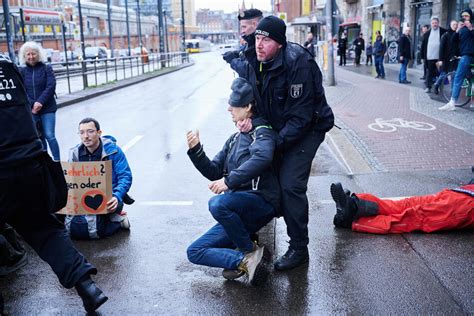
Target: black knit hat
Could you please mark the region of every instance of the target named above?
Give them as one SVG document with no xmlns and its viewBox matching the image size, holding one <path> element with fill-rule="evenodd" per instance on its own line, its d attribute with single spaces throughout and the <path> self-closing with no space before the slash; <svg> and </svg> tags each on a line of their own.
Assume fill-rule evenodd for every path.
<svg viewBox="0 0 474 316">
<path fill-rule="evenodd" d="M 245 79 L 240 77 L 233 80 L 231 87 L 232 91 L 228 102 L 230 106 L 237 107 L 244 107 L 254 101 L 253 90 L 251 84 Z"/>
<path fill-rule="evenodd" d="M 248 20 L 263 16 L 263 12 L 257 9 L 252 8 L 242 12 L 242 13 L 238 15 L 238 20 Z"/>
<path fill-rule="evenodd" d="M 471 9 L 469 8 L 467 8 L 461 11 L 461 19 L 463 14 L 464 13 L 468 13 L 470 16 L 471 21 L 473 17 L 473 13 Z"/>
<path fill-rule="evenodd" d="M 286 26 L 285 22 L 281 19 L 277 17 L 273 16 L 267 16 L 259 22 L 255 31 L 255 35 L 262 35 L 271 38 L 280 44 L 285 45 L 286 43 Z"/>
</svg>

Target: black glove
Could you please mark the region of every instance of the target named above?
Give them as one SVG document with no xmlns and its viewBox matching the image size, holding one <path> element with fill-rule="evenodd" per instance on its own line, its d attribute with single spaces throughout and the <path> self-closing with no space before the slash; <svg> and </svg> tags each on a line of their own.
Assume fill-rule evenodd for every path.
<svg viewBox="0 0 474 316">
<path fill-rule="evenodd" d="M 230 62 L 234 59 L 239 57 L 239 52 L 237 51 L 229 51 L 223 54 L 223 58 L 226 62 L 230 64 Z"/>
</svg>

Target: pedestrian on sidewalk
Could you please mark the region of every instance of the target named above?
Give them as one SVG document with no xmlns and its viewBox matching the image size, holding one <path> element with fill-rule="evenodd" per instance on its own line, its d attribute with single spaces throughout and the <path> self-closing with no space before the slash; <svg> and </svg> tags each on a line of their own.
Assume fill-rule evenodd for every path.
<svg viewBox="0 0 474 316">
<path fill-rule="evenodd" d="M 385 79 L 384 62 L 384 57 L 386 50 L 386 45 L 384 40 L 380 32 L 381 31 L 376 31 L 376 40 L 374 44 L 374 57 L 375 67 L 377 74 L 376 78 Z"/>
<path fill-rule="evenodd" d="M 439 93 L 439 87 L 443 84 L 446 77 L 448 73 L 456 69 L 457 65 L 457 61 L 454 56 L 459 56 L 458 45 L 453 45 L 452 40 L 457 28 L 458 23 L 455 19 L 450 22 L 450 27 L 446 33 L 441 37 L 440 48 L 440 59 L 437 64 L 437 66 L 440 70 L 440 74 L 437 80 L 434 85 L 434 93 L 437 94 Z"/>
<path fill-rule="evenodd" d="M 276 216 L 280 195 L 278 181 L 272 166 L 272 162 L 276 145 L 277 133 L 262 118 L 253 121 L 253 128 L 248 132 L 238 132 L 232 135 L 226 142 L 222 150 L 216 155 L 212 161 L 207 157 L 200 142 L 198 131 L 187 133 L 188 153 L 191 160 L 200 173 L 211 181 L 208 188 L 217 195 L 209 199 L 209 211 L 218 223 L 190 245 L 187 250 L 187 255 L 190 262 L 201 265 L 224 268 L 223 273 L 224 278 L 232 280 L 246 274 L 251 285 L 260 285 L 265 279 L 267 272 L 264 265 L 263 254 L 264 247 L 259 245 L 251 239 L 251 235 L 256 233 L 272 219 Z M 234 123 L 252 118 L 255 107 L 253 88 L 249 82 L 242 78 L 237 78 L 232 83 L 228 109 Z"/>
<path fill-rule="evenodd" d="M 363 34 L 361 33 L 360 33 L 358 38 L 357 38 L 353 41 L 353 45 L 355 50 L 355 64 L 356 66 L 360 66 L 360 61 L 362 53 L 362 52 L 365 48 L 365 42 L 363 38 Z"/>
<path fill-rule="evenodd" d="M 426 80 L 427 66 L 426 60 L 422 57 L 426 55 L 426 47 L 425 47 L 421 44 L 419 48 L 419 54 L 421 61 L 421 62 L 423 65 L 423 76 L 419 79 L 422 80 Z M 420 34 L 421 42 L 422 44 L 425 40 L 425 38 L 426 34 L 430 28 L 430 27 L 427 23 L 425 26 L 424 24 L 421 28 Z"/>
<path fill-rule="evenodd" d="M 23 86 L 22 78 L 17 68 L 7 57 L 0 55 L 0 67 L 5 81 L 10 82 L 6 93 L 8 98 L 2 101 L 0 108 L 0 146 L 1 150 L 0 161 L 0 228 L 5 222 L 12 226 L 37 253 L 41 259 L 48 263 L 58 278 L 61 285 L 67 288 L 75 287 L 83 302 L 84 307 L 87 312 L 92 313 L 104 303 L 107 299 L 103 292 L 95 285 L 90 276 L 97 273 L 97 269 L 75 248 L 66 231 L 64 225 L 57 220 L 53 213 L 63 207 L 67 198 L 67 190 L 65 180 L 50 171 L 57 166 L 44 151 L 33 121 L 30 102 Z M 63 182 L 64 186 L 60 187 L 55 183 Z"/>
<path fill-rule="evenodd" d="M 423 39 L 422 45 L 424 54 L 422 57 L 426 62 L 427 68 L 427 73 L 425 83 L 425 92 L 430 94 L 434 80 L 438 74 L 436 64 L 439 60 L 440 44 L 441 37 L 447 30 L 439 26 L 439 18 L 436 16 L 431 16 L 431 28 L 425 35 Z"/>
<path fill-rule="evenodd" d="M 48 144 L 54 160 L 59 162 L 60 158 L 60 149 L 55 134 L 55 126 L 57 106 L 55 98 L 56 80 L 51 64 L 46 64 L 46 55 L 42 47 L 35 42 L 30 41 L 23 44 L 20 48 L 19 57 L 21 67 L 20 71 L 23 77 L 24 83 L 33 114 L 33 117 L 39 126 L 41 139 L 43 144 L 43 150 L 47 152 Z"/>
<path fill-rule="evenodd" d="M 401 64 L 399 74 L 399 83 L 404 84 L 411 84 L 411 82 L 407 80 L 407 69 L 409 61 L 412 59 L 411 44 L 411 31 L 410 27 L 405 27 L 402 34 L 399 39 L 399 60 Z"/>
<path fill-rule="evenodd" d="M 428 233 L 439 231 L 474 228 L 474 178 L 470 184 L 455 189 L 445 189 L 435 194 L 416 196 L 399 200 L 381 199 L 371 194 L 363 193 L 352 194 L 343 188 L 340 183 L 332 183 L 330 190 L 332 197 L 336 204 L 336 214 L 334 218 L 334 226 L 341 228 L 350 228 L 354 231 L 377 234 L 406 233 L 417 231 Z"/>
<path fill-rule="evenodd" d="M 373 63 L 372 55 L 373 53 L 372 37 L 370 37 L 370 39 L 367 45 L 365 50 L 366 54 L 366 65 L 369 65 L 369 62 L 371 67 Z"/>
<path fill-rule="evenodd" d="M 121 149 L 116 143 L 116 139 L 112 136 L 102 136 L 102 131 L 99 122 L 93 118 L 85 118 L 78 124 L 78 133 L 81 139 L 81 143 L 70 149 L 69 156 L 69 162 L 102 161 L 110 160 L 112 164 L 112 190 L 113 196 L 107 203 L 107 208 L 108 214 L 97 215 L 93 214 L 85 215 L 66 215 L 64 221 L 67 229 L 73 239 L 98 239 L 113 235 L 121 229 L 130 230 L 130 223 L 128 218 L 123 210 L 124 203 L 124 199 L 132 184 L 132 173 L 125 155 Z"/>
<path fill-rule="evenodd" d="M 288 249 L 285 254 L 277 259 L 273 267 L 278 270 L 288 270 L 304 264 L 309 261 L 308 244 L 308 220 L 309 212 L 308 199 L 306 194 L 312 163 L 320 145 L 324 140 L 326 133 L 334 126 L 334 116 L 331 109 L 327 103 L 322 82 L 322 74 L 312 55 L 299 45 L 286 41 L 286 26 L 284 21 L 274 16 L 268 16 L 260 21 L 256 31 L 256 62 L 248 64 L 246 77 L 253 86 L 256 100 L 257 113 L 267 120 L 278 134 L 276 159 L 279 175 L 280 187 L 282 194 L 282 210 L 290 240 Z M 246 60 L 255 60 L 250 57 Z"/>
<path fill-rule="evenodd" d="M 340 37 L 338 43 L 338 53 L 340 57 L 339 65 L 342 66 L 342 65 L 346 66 L 346 54 L 348 41 L 345 32 L 343 32 Z"/>
<path fill-rule="evenodd" d="M 439 108 L 439 110 L 454 110 L 456 109 L 455 105 L 459 97 L 463 80 L 470 69 L 470 65 L 474 63 L 474 27 L 472 23 L 473 21 L 473 13 L 471 9 L 466 9 L 461 12 L 461 16 L 463 20 L 463 23 L 458 23 L 458 27 L 456 32 L 453 36 L 453 45 L 459 45 L 459 51 L 461 59 L 459 61 L 453 83 L 451 99 L 447 104 Z"/>
</svg>

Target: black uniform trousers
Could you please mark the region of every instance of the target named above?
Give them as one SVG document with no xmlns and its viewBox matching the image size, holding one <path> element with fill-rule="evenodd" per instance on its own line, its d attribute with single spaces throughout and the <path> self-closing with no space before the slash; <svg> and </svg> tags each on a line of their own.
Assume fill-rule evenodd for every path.
<svg viewBox="0 0 474 316">
<path fill-rule="evenodd" d="M 295 250 L 302 249 L 306 249 L 309 242 L 308 233 L 308 214 L 309 210 L 307 193 L 307 186 L 311 170 L 312 162 L 320 145 L 324 140 L 325 136 L 325 132 L 317 131 L 313 129 L 308 131 L 304 137 L 290 147 L 283 150 L 277 158 L 277 165 L 279 169 L 279 177 L 281 192 L 281 205 L 282 211 L 287 228 L 287 233 L 290 238 L 290 247 Z"/>
<path fill-rule="evenodd" d="M 339 52 L 340 56 L 340 60 L 339 64 L 340 66 L 345 65 L 346 65 L 346 49 L 340 49 Z"/>
<path fill-rule="evenodd" d="M 39 158 L 29 160 L 21 164 L 5 167 L 0 167 L 0 224 L 9 223 L 39 255 L 41 259 L 49 264 L 63 286 L 70 289 L 84 276 L 97 273 L 96 268 L 88 262 L 82 254 L 76 250 L 63 224 L 57 220 L 55 216 L 47 210 L 47 193 L 49 189 L 47 184 L 44 163 Z"/>
</svg>

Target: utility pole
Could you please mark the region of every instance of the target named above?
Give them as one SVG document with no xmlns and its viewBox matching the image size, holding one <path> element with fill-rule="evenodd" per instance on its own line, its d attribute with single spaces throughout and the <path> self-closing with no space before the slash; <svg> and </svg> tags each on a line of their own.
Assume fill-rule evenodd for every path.
<svg viewBox="0 0 474 316">
<path fill-rule="evenodd" d="M 13 40 L 11 32 L 10 13 L 9 8 L 9 4 L 7 0 L 2 1 L 4 17 L 7 40 L 7 43 L 9 56 L 12 62 L 16 64 L 16 57 L 14 51 L 13 44 Z"/>
<path fill-rule="evenodd" d="M 82 11 L 81 6 L 81 0 L 78 0 L 78 4 L 80 33 L 81 48 L 82 54 L 82 67 L 83 85 L 84 89 L 88 87 L 87 69 L 86 65 L 85 44 L 84 36 L 83 23 Z"/>
<path fill-rule="evenodd" d="M 326 3 L 326 25 L 328 37 L 328 73 L 327 80 L 329 86 L 336 86 L 335 79 L 334 61 L 333 40 L 332 26 L 333 20 L 333 0 L 328 0 Z"/>
<path fill-rule="evenodd" d="M 164 47 L 164 34 L 163 21 L 163 17 L 162 0 L 157 0 L 158 20 L 158 24 L 159 44 L 159 51 L 161 55 L 165 50 Z"/>
<path fill-rule="evenodd" d="M 185 16 L 184 11 L 185 13 L 184 6 L 184 0 L 181 0 L 181 12 L 182 36 L 182 51 L 185 51 L 186 47 L 185 40 Z"/>
<path fill-rule="evenodd" d="M 128 3 L 128 0 L 125 0 L 126 18 L 126 26 L 127 34 L 128 52 L 128 56 L 131 56 L 130 36 L 129 21 Z"/>
<path fill-rule="evenodd" d="M 166 49 L 166 53 L 169 53 L 169 47 L 168 36 L 168 32 L 167 15 L 167 11 L 165 10 L 163 10 L 164 23 L 165 31 L 165 35 Z"/>
<path fill-rule="evenodd" d="M 112 0 L 107 0 L 107 12 L 108 20 L 109 38 L 109 47 L 111 51 L 111 57 L 114 57 L 113 37 L 112 23 L 111 18 L 111 5 L 110 1 Z"/>
</svg>

